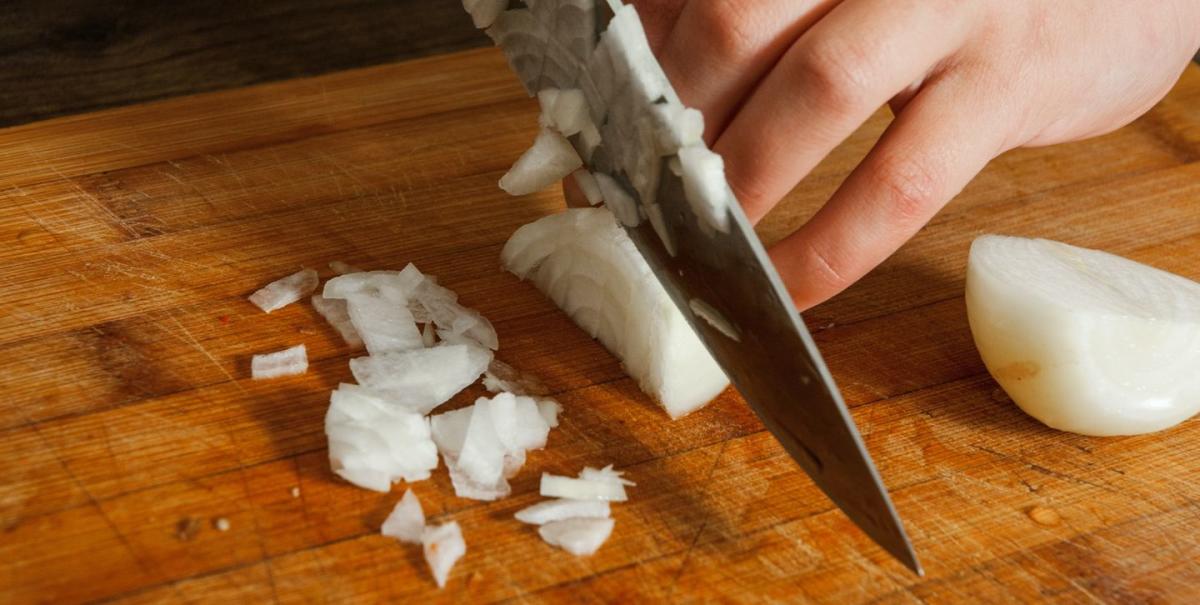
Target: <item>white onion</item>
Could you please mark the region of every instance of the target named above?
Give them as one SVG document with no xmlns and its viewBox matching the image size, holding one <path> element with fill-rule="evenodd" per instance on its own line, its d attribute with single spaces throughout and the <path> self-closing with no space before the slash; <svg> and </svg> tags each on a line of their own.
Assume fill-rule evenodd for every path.
<svg viewBox="0 0 1200 605">
<path fill-rule="evenodd" d="M 424 556 L 431 570 L 439 588 L 444 587 L 452 567 L 466 553 L 466 547 L 461 530 L 457 522 L 452 521 L 436 527 L 426 527 L 422 534 L 421 541 L 423 545 Z"/>
<path fill-rule="evenodd" d="M 584 167 L 575 171 L 572 175 L 576 183 L 590 205 L 595 206 L 599 204 L 603 201 L 603 195 L 598 182 L 595 176 Z"/>
<path fill-rule="evenodd" d="M 390 300 L 379 295 L 363 295 L 355 294 L 346 299 L 347 310 L 351 323 L 364 342 L 365 347 L 370 354 L 377 355 L 392 352 L 400 352 L 422 348 L 424 341 L 410 311 L 404 303 Z"/>
<path fill-rule="evenodd" d="M 1139 434 L 1167 429 L 1198 413 L 1200 404 L 1200 283 L 1113 255 L 1050 241 L 998 236 L 982 236 L 972 244 L 967 272 L 966 295 L 969 321 L 976 344 L 989 371 L 1020 408 L 1051 427 L 1082 434 L 1102 436 Z"/>
<path fill-rule="evenodd" d="M 252 378 L 256 380 L 303 374 L 307 371 L 308 363 L 305 345 L 302 344 L 272 353 L 253 355 L 251 362 L 251 370 Z"/>
<path fill-rule="evenodd" d="M 507 497 L 511 494 L 511 488 L 506 477 L 502 476 L 493 483 L 489 484 L 480 483 L 475 481 L 453 462 L 447 459 L 447 466 L 456 497 L 481 501 L 493 501 Z"/>
<path fill-rule="evenodd" d="M 537 136 L 532 147 L 519 157 L 512 167 L 499 181 L 500 187 L 511 195 L 524 195 L 536 192 L 558 182 L 581 166 L 582 162 L 575 150 L 561 134 L 550 128 L 542 128 Z"/>
<path fill-rule="evenodd" d="M 726 377 L 667 294 L 629 238 L 605 209 L 572 209 L 523 226 L 509 239 L 502 252 L 502 261 L 516 276 L 531 280 L 582 327 L 623 361 L 626 372 L 637 380 L 642 390 L 659 400 L 672 417 L 679 417 L 705 405 L 729 384 Z"/>
<path fill-rule="evenodd" d="M 577 89 L 567 89 L 547 88 L 536 93 L 542 110 L 539 120 L 542 126 L 552 128 L 565 137 L 571 136 L 579 133 L 592 124 L 586 100 L 581 90 Z"/>
<path fill-rule="evenodd" d="M 435 347 L 387 353 L 352 359 L 349 366 L 359 384 L 380 393 L 392 403 L 424 414 L 444 403 L 460 391 L 478 379 L 491 361 L 492 352 L 474 344 L 443 344 Z"/>
<path fill-rule="evenodd" d="M 540 495 L 547 497 L 554 497 L 579 500 L 627 501 L 627 496 L 622 482 L 603 479 L 588 479 L 567 477 L 543 473 L 540 484 Z"/>
<path fill-rule="evenodd" d="M 695 298 L 689 299 L 689 307 L 693 313 L 724 335 L 735 342 L 740 341 L 740 337 L 737 330 L 716 308 L 701 299 Z"/>
<path fill-rule="evenodd" d="M 551 522 L 574 518 L 608 518 L 610 514 L 610 506 L 608 501 L 598 500 L 582 500 L 557 499 L 545 501 L 525 508 L 515 514 L 516 520 L 529 524 L 540 525 Z"/>
<path fill-rule="evenodd" d="M 692 210 L 705 225 L 717 231 L 728 232 L 728 209 L 730 204 L 736 202 L 725 177 L 723 158 L 701 145 L 692 145 L 680 149 L 678 153 L 685 196 Z"/>
<path fill-rule="evenodd" d="M 420 544 L 425 526 L 425 517 L 420 502 L 411 489 L 405 492 L 381 526 L 381 534 L 408 543 Z"/>
<path fill-rule="evenodd" d="M 555 399 L 543 398 L 537 401 L 537 405 L 539 412 L 549 428 L 555 428 L 559 425 L 558 416 L 561 412 L 561 406 Z"/>
<path fill-rule="evenodd" d="M 262 310 L 268 313 L 293 303 L 312 293 L 318 285 L 319 280 L 318 273 L 312 269 L 303 269 L 303 270 L 270 283 L 249 296 L 249 301 Z"/>
<path fill-rule="evenodd" d="M 325 421 L 331 465 L 335 473 L 358 486 L 382 492 L 389 491 L 391 483 L 402 479 L 409 482 L 427 479 L 431 470 L 437 466 L 437 449 L 432 439 L 429 420 L 417 413 L 396 405 L 366 389 L 352 385 L 342 385 L 332 393 Z"/>
<path fill-rule="evenodd" d="M 508 451 L 497 432 L 497 426 L 493 418 L 491 401 L 485 398 L 481 398 L 476 401 L 456 463 L 457 468 L 474 482 L 482 486 L 494 485 L 504 478 L 504 457 Z"/>
<path fill-rule="evenodd" d="M 625 471 L 616 471 L 611 464 L 599 469 L 589 467 L 585 467 L 580 474 L 580 478 L 591 481 L 608 481 L 618 483 L 627 486 L 636 486 L 636 483 L 623 477 Z"/>
<path fill-rule="evenodd" d="M 610 535 L 615 524 L 614 520 L 610 518 L 574 518 L 549 522 L 539 527 L 538 532 L 542 539 L 549 544 L 559 547 L 576 556 L 588 556 L 594 554 Z"/>
<path fill-rule="evenodd" d="M 354 349 L 361 349 L 364 345 L 363 340 L 355 328 L 350 318 L 345 300 L 327 299 L 321 294 L 313 294 L 311 300 L 313 307 L 341 336 L 348 346 Z"/>
<path fill-rule="evenodd" d="M 460 343 L 465 339 L 492 350 L 498 349 L 498 338 L 493 326 L 486 318 L 476 311 L 466 307 L 457 302 L 457 295 L 452 291 L 437 284 L 431 276 L 426 276 L 413 291 L 409 309 L 417 308 L 426 321 L 432 321 L 437 327 L 437 334 L 442 340 L 453 343 Z"/>
</svg>

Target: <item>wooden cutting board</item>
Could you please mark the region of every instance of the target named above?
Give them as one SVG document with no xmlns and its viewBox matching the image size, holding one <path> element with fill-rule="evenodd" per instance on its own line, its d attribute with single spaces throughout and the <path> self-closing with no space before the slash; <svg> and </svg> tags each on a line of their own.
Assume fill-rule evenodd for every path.
<svg viewBox="0 0 1200 605">
<path fill-rule="evenodd" d="M 929 572 L 923 580 L 908 573 L 854 528 L 808 481 L 732 391 L 692 417 L 672 422 L 623 375 L 617 362 L 529 286 L 498 270 L 499 246 L 516 227 L 562 207 L 558 192 L 509 199 L 495 182 L 534 135 L 536 110 L 493 49 L 59 119 L 0 132 L 0 602 L 382 602 L 469 601 L 625 602 L 710 600 L 740 602 L 1195 602 L 1200 598 L 1200 419 L 1149 437 L 1097 439 L 1051 431 L 1016 410 L 983 370 L 968 330 L 961 290 L 968 243 L 984 231 L 1047 237 L 1111 251 L 1200 280 L 1200 70 L 1193 66 L 1169 98 L 1133 125 L 1093 141 L 1008 154 L 999 159 L 900 253 L 849 291 L 806 315 Z M 493 320 L 501 338 L 500 358 L 548 382 L 566 409 L 545 451 L 532 453 L 508 500 L 483 503 L 455 498 L 443 469 L 413 487 L 434 521 L 458 520 L 469 547 L 444 591 L 437 591 L 418 550 L 377 535 L 379 524 L 404 489 L 383 495 L 354 488 L 330 475 L 322 422 L 329 389 L 349 378 L 349 352 L 306 303 L 265 315 L 244 300 L 258 286 L 306 265 L 323 271 L 333 259 L 377 269 L 415 262 Z M 551 549 L 511 516 L 536 500 L 538 475 L 610 463 L 638 482 L 630 502 L 615 506 L 616 532 L 596 556 L 579 559 Z M 802 222 L 867 150 L 889 120 L 882 112 L 841 147 L 761 228 L 770 241 Z M 248 380 L 250 355 L 306 343 L 313 363 L 306 376 L 265 382 Z"/>
</svg>

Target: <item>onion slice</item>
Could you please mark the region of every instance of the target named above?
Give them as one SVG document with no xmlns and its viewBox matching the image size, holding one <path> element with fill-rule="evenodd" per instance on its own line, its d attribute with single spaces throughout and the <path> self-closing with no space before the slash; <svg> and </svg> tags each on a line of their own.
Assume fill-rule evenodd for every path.
<svg viewBox="0 0 1200 605">
<path fill-rule="evenodd" d="M 298 272 L 272 282 L 258 290 L 249 296 L 249 301 L 262 310 L 268 313 L 293 303 L 310 294 L 316 289 L 319 281 L 318 273 L 312 269 L 304 269 Z"/>
<path fill-rule="evenodd" d="M 412 482 L 427 479 L 437 464 L 437 449 L 431 434 L 430 421 L 421 414 L 398 406 L 362 387 L 343 384 L 331 394 L 330 405 L 325 417 L 325 429 L 329 444 L 329 458 L 334 472 L 351 483 L 367 489 L 383 492 L 389 491 L 391 483 L 401 480 Z"/>
<path fill-rule="evenodd" d="M 622 502 L 628 499 L 622 482 L 599 479 L 588 479 L 567 477 L 543 473 L 541 478 L 540 489 L 540 495 L 547 497 L 554 497 L 578 500 L 598 500 L 614 502 Z"/>
<path fill-rule="evenodd" d="M 421 543 L 425 524 L 425 517 L 419 499 L 409 488 L 398 502 L 381 526 L 381 535 L 395 538 L 403 542 L 417 544 Z"/>
<path fill-rule="evenodd" d="M 424 555 L 439 588 L 444 587 L 453 566 L 466 553 L 466 547 L 461 530 L 457 522 L 452 521 L 442 525 L 424 528 L 421 538 Z"/>
<path fill-rule="evenodd" d="M 598 500 L 584 500 L 557 499 L 542 502 L 525 508 L 514 514 L 517 520 L 527 524 L 540 525 L 551 522 L 574 518 L 608 518 L 610 514 L 610 506 L 608 501 Z"/>
<path fill-rule="evenodd" d="M 1082 434 L 1100 436 L 1141 434 L 1171 427 L 1200 412 L 1200 283 L 1107 253 L 1046 240 L 984 235 L 972 243 L 967 271 L 966 298 L 969 321 L 974 340 L 988 371 L 1022 410 L 1051 427 Z"/>
<path fill-rule="evenodd" d="M 577 556 L 588 556 L 594 554 L 599 548 L 610 536 L 615 524 L 614 520 L 610 518 L 574 518 L 548 522 L 538 528 L 538 532 L 544 541 Z"/>
<path fill-rule="evenodd" d="M 284 350 L 271 353 L 253 355 L 251 362 L 251 370 L 252 378 L 256 380 L 303 374 L 307 371 L 308 363 L 305 344 L 301 344 Z"/>
<path fill-rule="evenodd" d="M 350 368 L 358 383 L 382 394 L 392 403 L 425 414 L 444 403 L 479 378 L 491 361 L 492 353 L 488 349 L 472 344 L 444 344 L 435 347 L 387 353 L 356 358 L 350 361 Z"/>
</svg>

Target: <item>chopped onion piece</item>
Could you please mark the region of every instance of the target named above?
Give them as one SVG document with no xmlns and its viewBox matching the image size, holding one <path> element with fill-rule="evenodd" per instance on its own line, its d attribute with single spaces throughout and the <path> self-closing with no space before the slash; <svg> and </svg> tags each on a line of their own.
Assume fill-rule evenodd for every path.
<svg viewBox="0 0 1200 605">
<path fill-rule="evenodd" d="M 253 355 L 251 363 L 251 370 L 252 378 L 256 380 L 303 374 L 307 371 L 308 363 L 305 344 L 302 344 L 272 353 Z"/>
<path fill-rule="evenodd" d="M 541 190 L 561 180 L 581 166 L 582 162 L 575 150 L 563 135 L 550 128 L 542 128 L 534 142 L 533 146 L 524 153 L 500 180 L 499 186 L 513 196 L 530 194 Z"/>
<path fill-rule="evenodd" d="M 404 303 L 425 280 L 425 276 L 410 263 L 401 271 L 374 271 L 347 273 L 331 279 L 326 282 L 322 293 L 325 298 L 334 299 L 346 299 L 356 296 L 375 296 L 399 303 Z"/>
<path fill-rule="evenodd" d="M 595 206 L 599 204 L 603 201 L 603 195 L 600 189 L 599 184 L 595 176 L 584 167 L 571 174 L 590 205 Z"/>
<path fill-rule="evenodd" d="M 623 186 L 610 176 L 602 173 L 594 173 L 595 177 L 606 207 L 610 210 L 615 217 L 623 224 L 630 227 L 638 225 L 640 221 L 636 203 Z"/>
<path fill-rule="evenodd" d="M 316 289 L 319 281 L 318 273 L 312 269 L 304 269 L 298 272 L 272 282 L 250 295 L 249 301 L 262 310 L 268 313 L 293 303 L 310 294 Z"/>
<path fill-rule="evenodd" d="M 331 403 L 325 418 L 325 428 L 329 443 L 329 454 L 332 468 L 336 474 L 361 487 L 383 492 L 389 491 L 391 483 L 402 479 L 409 482 L 427 479 L 431 470 L 437 466 L 437 449 L 432 439 L 429 420 L 418 413 L 399 407 L 361 387 L 354 385 L 341 385 L 331 395 Z"/>
<path fill-rule="evenodd" d="M 425 526 L 425 517 L 420 503 L 416 495 L 409 488 L 398 502 L 383 523 L 381 529 L 381 535 L 395 538 L 403 542 L 416 544 L 422 542 L 422 536 Z"/>
<path fill-rule="evenodd" d="M 705 405 L 728 385 L 728 380 L 632 243 L 607 210 L 598 208 L 571 209 L 519 228 L 502 250 L 502 263 L 518 277 L 531 280 L 577 323 L 622 360 L 626 372 L 637 380 L 642 390 L 658 399 L 672 417 L 679 417 Z"/>
<path fill-rule="evenodd" d="M 405 304 L 384 298 L 378 295 L 367 295 L 355 294 L 346 299 L 347 311 L 355 330 L 361 337 L 368 352 L 373 355 L 417 349 L 424 346 L 423 339 L 410 311 Z"/>
<path fill-rule="evenodd" d="M 607 518 L 611 515 L 609 502 L 601 500 L 580 500 L 556 499 L 542 502 L 525 508 L 515 514 L 516 520 L 529 524 L 540 525 L 551 522 L 574 518 Z"/>
<path fill-rule="evenodd" d="M 452 521 L 439 526 L 426 527 L 423 532 L 421 538 L 425 558 L 430 567 L 439 588 L 444 587 L 452 567 L 466 553 L 466 547 L 461 530 L 457 522 Z"/>
<path fill-rule="evenodd" d="M 359 383 L 384 395 L 390 402 L 424 414 L 444 403 L 467 386 L 476 381 L 486 368 L 492 357 L 491 351 L 473 344 L 444 344 L 438 346 L 355 358 L 350 361 L 351 371 Z"/>
<path fill-rule="evenodd" d="M 538 528 L 538 532 L 544 541 L 551 545 L 559 547 L 576 556 L 588 556 L 594 554 L 610 536 L 615 524 L 614 520 L 610 518 L 574 518 L 548 522 Z"/>
<path fill-rule="evenodd" d="M 449 459 L 457 459 L 461 452 L 474 409 L 474 405 L 431 416 L 432 430 L 432 436 L 440 453 Z"/>
<path fill-rule="evenodd" d="M 494 485 L 503 479 L 503 471 L 504 459 L 507 449 L 498 434 L 492 411 L 492 402 L 483 397 L 476 401 L 456 465 L 463 473 L 475 483 L 485 486 Z"/>
<path fill-rule="evenodd" d="M 477 482 L 472 479 L 456 465 L 448 461 L 447 465 L 456 496 L 462 498 L 483 501 L 493 501 L 510 496 L 511 488 L 506 477 L 502 476 L 493 484 L 484 484 Z"/>
<path fill-rule="evenodd" d="M 692 145 L 679 150 L 678 155 L 682 172 L 682 178 L 685 196 L 692 210 L 705 225 L 717 231 L 728 232 L 728 208 L 733 199 L 733 195 L 726 180 L 722 158 L 702 145 Z"/>
<path fill-rule="evenodd" d="M 627 496 L 623 484 L 617 481 L 574 478 L 543 473 L 540 485 L 540 495 L 548 497 L 554 497 L 581 500 L 627 501 Z"/>
<path fill-rule="evenodd" d="M 628 479 L 623 478 L 624 471 L 615 471 L 611 464 L 603 468 L 597 469 L 590 467 L 585 467 L 580 474 L 581 479 L 593 481 L 612 481 L 627 486 L 636 486 L 636 483 Z"/>
<path fill-rule="evenodd" d="M 537 97 L 542 110 L 539 121 L 542 126 L 552 128 L 565 137 L 571 136 L 579 133 L 592 123 L 589 110 L 583 92 L 578 89 L 563 89 L 547 88 L 538 92 Z"/>
<path fill-rule="evenodd" d="M 561 411 L 561 406 L 555 399 L 544 398 L 537 401 L 538 410 L 549 427 L 555 429 L 558 425 L 558 416 Z"/>
<path fill-rule="evenodd" d="M 410 306 L 419 308 L 426 321 L 431 321 L 438 327 L 437 334 L 443 341 L 459 343 L 465 338 L 492 350 L 498 349 L 498 338 L 492 324 L 478 312 L 457 302 L 457 295 L 450 290 L 436 284 L 431 275 L 426 277 L 414 290 Z"/>
<path fill-rule="evenodd" d="M 425 347 L 432 347 L 436 344 L 434 324 L 432 322 L 424 324 L 425 326 L 421 333 L 423 343 Z"/>
<path fill-rule="evenodd" d="M 496 19 L 508 6 L 510 0 L 463 0 L 463 6 L 470 15 L 474 25 L 478 29 L 483 29 L 491 26 Z"/>
<path fill-rule="evenodd" d="M 350 318 L 345 300 L 327 299 L 321 294 L 313 294 L 311 301 L 313 307 L 341 336 L 348 346 L 354 349 L 361 349 L 364 345 L 363 340 L 355 328 Z"/>
</svg>

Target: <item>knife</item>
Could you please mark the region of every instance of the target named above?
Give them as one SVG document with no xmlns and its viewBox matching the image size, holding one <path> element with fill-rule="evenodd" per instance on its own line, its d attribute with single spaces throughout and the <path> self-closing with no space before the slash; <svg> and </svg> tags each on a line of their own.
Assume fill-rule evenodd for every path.
<svg viewBox="0 0 1200 605">
<path fill-rule="evenodd" d="M 570 137 L 591 172 L 607 175 L 619 183 L 637 210 L 635 220 L 622 220 L 628 234 L 674 302 L 756 415 L 817 486 L 866 534 L 915 573 L 923 573 L 907 534 L 833 379 L 780 278 L 739 204 L 730 194 L 723 229 L 714 229 L 688 200 L 676 157 L 639 155 L 640 164 L 632 167 L 627 134 L 637 129 L 629 124 L 613 124 L 619 109 L 598 110 L 599 99 L 590 107 L 605 134 L 598 145 L 589 145 L 578 135 Z M 650 114 L 650 104 L 678 103 L 637 25 L 630 36 L 631 7 L 614 0 L 526 0 L 530 8 L 508 10 L 488 33 L 505 51 L 511 64 L 532 94 L 547 86 L 621 89 L 635 97 L 642 92 L 640 111 Z M 629 81 L 640 77 L 652 83 L 639 86 L 609 81 L 596 85 L 589 57 L 619 10 L 625 14 L 621 42 L 638 48 L 623 48 L 618 56 L 639 54 L 636 66 L 624 65 Z M 544 35 L 505 36 L 507 23 L 520 23 L 523 28 L 547 27 Z M 594 100 L 603 98 L 603 90 L 587 95 Z M 624 122 L 636 122 L 625 107 Z M 655 89 L 655 71 L 662 80 Z M 624 157 L 617 145 L 625 144 Z"/>
</svg>

